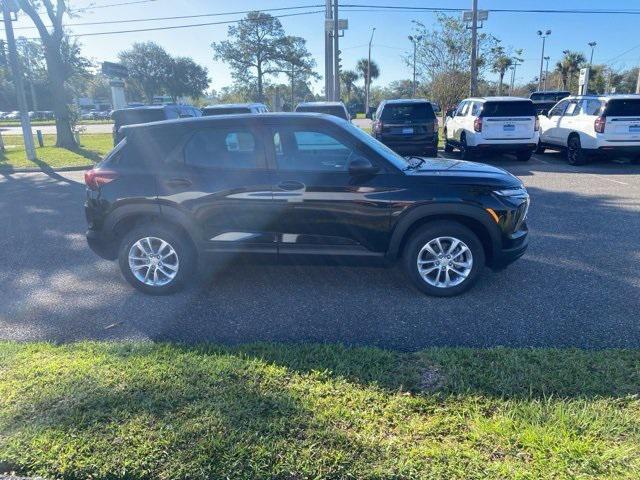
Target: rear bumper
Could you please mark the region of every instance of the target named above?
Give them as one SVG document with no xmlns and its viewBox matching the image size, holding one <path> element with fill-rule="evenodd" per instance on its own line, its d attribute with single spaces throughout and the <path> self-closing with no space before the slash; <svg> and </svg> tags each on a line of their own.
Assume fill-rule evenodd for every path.
<svg viewBox="0 0 640 480">
<path fill-rule="evenodd" d="M 473 147 L 467 147 L 469 148 L 473 148 L 479 151 L 498 151 L 503 152 L 526 151 L 534 151 L 537 147 L 537 143 L 531 141 L 529 142 L 507 143 L 480 143 Z"/>
<path fill-rule="evenodd" d="M 596 148 L 591 150 L 595 151 L 593 152 L 616 154 L 640 154 L 640 145 L 622 145 L 608 144 L 606 145 L 600 145 Z"/>
<path fill-rule="evenodd" d="M 117 257 L 117 249 L 114 241 L 111 239 L 104 236 L 101 231 L 90 229 L 88 229 L 86 233 L 86 237 L 88 245 L 93 252 L 102 258 L 109 260 L 115 260 Z"/>
</svg>

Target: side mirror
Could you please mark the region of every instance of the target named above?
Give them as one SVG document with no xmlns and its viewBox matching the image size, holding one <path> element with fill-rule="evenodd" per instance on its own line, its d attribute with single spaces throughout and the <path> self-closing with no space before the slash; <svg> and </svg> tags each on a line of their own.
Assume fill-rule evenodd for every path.
<svg viewBox="0 0 640 480">
<path fill-rule="evenodd" d="M 367 158 L 361 156 L 357 156 L 349 163 L 348 170 L 350 175 L 355 176 L 360 176 L 373 175 L 379 171 L 379 167 L 374 166 Z"/>
</svg>

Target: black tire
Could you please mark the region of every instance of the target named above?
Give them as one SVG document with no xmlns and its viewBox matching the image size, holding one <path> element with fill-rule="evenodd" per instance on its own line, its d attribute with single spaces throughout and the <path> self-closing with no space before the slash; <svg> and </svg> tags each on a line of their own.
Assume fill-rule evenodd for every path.
<svg viewBox="0 0 640 480">
<path fill-rule="evenodd" d="M 146 223 L 135 227 L 121 239 L 118 260 L 121 271 L 127 282 L 137 289 L 145 293 L 155 295 L 165 295 L 179 291 L 193 276 L 195 272 L 196 254 L 190 241 L 177 231 L 164 225 L 153 223 Z M 135 276 L 129 263 L 129 253 L 135 243 L 146 237 L 152 237 L 166 242 L 174 251 L 177 258 L 177 264 L 178 268 L 174 278 L 165 284 L 156 286 L 145 284 Z M 146 273 L 145 267 L 140 271 Z M 175 262 L 175 256 L 170 258 Z M 140 262 L 141 267 L 145 262 Z M 167 267 L 165 271 L 171 271 Z M 164 266 L 160 262 L 160 267 Z"/>
<path fill-rule="evenodd" d="M 537 147 L 535 151 L 536 154 L 544 154 L 546 149 L 546 148 L 543 144 L 539 142 Z"/>
<path fill-rule="evenodd" d="M 437 148 L 432 148 L 434 149 L 429 149 L 425 151 L 425 155 L 426 157 L 430 157 L 437 158 L 438 154 L 438 152 Z"/>
<path fill-rule="evenodd" d="M 427 295 L 443 297 L 455 296 L 466 291 L 475 283 L 485 264 L 485 252 L 479 239 L 472 231 L 463 225 L 453 221 L 437 221 L 426 225 L 417 230 L 409 239 L 406 244 L 403 253 L 402 263 L 405 273 L 416 288 Z M 470 250 L 472 261 L 471 267 L 465 279 L 458 284 L 447 288 L 433 285 L 423 278 L 418 269 L 418 258 L 424 246 L 430 242 L 441 237 L 451 237 L 462 241 Z"/>
<path fill-rule="evenodd" d="M 531 158 L 533 153 L 530 151 L 519 151 L 521 152 L 516 152 L 516 157 L 518 161 L 529 161 Z"/>
<path fill-rule="evenodd" d="M 451 153 L 454 151 L 454 147 L 448 141 L 447 134 L 447 130 L 445 129 L 443 133 L 444 137 L 444 152 L 447 153 Z"/>
<path fill-rule="evenodd" d="M 571 135 L 568 140 L 567 145 L 566 154 L 567 162 L 571 165 L 577 166 L 587 164 L 587 158 L 585 153 L 581 146 L 580 139 L 578 135 Z"/>
<path fill-rule="evenodd" d="M 466 137 L 463 133 L 461 136 L 460 143 L 460 152 L 461 158 L 465 160 L 469 160 L 473 158 L 473 153 L 469 148 L 467 145 Z"/>
</svg>

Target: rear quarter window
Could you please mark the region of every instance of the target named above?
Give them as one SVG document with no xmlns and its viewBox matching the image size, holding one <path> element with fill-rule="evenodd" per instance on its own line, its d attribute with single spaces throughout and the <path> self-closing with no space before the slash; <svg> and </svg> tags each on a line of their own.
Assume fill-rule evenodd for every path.
<svg viewBox="0 0 640 480">
<path fill-rule="evenodd" d="M 482 110 L 481 115 L 483 117 L 521 116 L 535 116 L 536 114 L 535 107 L 531 101 L 511 101 L 507 102 L 486 102 Z"/>
<path fill-rule="evenodd" d="M 386 104 L 382 112 L 380 120 L 389 123 L 426 122 L 435 119 L 435 115 L 431 104 L 426 102 L 424 103 L 400 104 Z"/>
<path fill-rule="evenodd" d="M 604 115 L 609 116 L 629 116 L 640 117 L 640 99 L 618 99 L 614 100 L 609 100 L 605 108 Z"/>
</svg>

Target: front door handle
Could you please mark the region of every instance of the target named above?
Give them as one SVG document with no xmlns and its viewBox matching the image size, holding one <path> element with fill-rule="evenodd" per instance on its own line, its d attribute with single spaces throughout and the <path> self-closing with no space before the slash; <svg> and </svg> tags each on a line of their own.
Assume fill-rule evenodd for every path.
<svg viewBox="0 0 640 480">
<path fill-rule="evenodd" d="M 174 178 L 170 179 L 165 182 L 167 186 L 174 187 L 188 187 L 192 185 L 192 183 L 189 179 L 183 178 Z"/>
<path fill-rule="evenodd" d="M 280 183 L 279 182 L 278 187 L 279 189 L 289 191 L 297 190 L 301 190 L 305 188 L 305 186 L 303 183 L 296 181 L 284 181 Z"/>
</svg>

